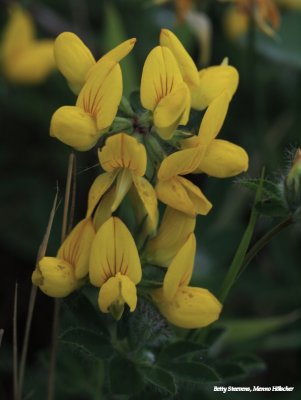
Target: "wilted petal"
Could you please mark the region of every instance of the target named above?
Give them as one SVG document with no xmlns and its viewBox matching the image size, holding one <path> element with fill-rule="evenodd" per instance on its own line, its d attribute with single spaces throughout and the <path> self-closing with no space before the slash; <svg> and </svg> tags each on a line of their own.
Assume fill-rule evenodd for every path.
<svg viewBox="0 0 301 400">
<path fill-rule="evenodd" d="M 116 276 L 119 271 L 121 275 L 127 275 L 136 285 L 141 279 L 142 274 L 140 261 L 137 249 L 131 233 L 120 219 L 115 217 L 112 217 L 102 225 L 98 231 L 93 242 L 90 257 L 90 279 L 92 284 L 99 287 L 103 285 L 110 277 Z"/>
<path fill-rule="evenodd" d="M 85 151 L 90 149 L 95 146 L 100 136 L 100 134 L 96 126 L 95 120 L 91 115 L 87 113 L 81 108 L 74 106 L 62 106 L 52 116 L 50 128 L 50 135 L 57 138 L 64 143 L 80 151 Z"/>
<path fill-rule="evenodd" d="M 170 207 L 167 207 L 164 214 L 158 233 L 155 237 L 148 241 L 143 255 L 147 262 L 157 265 L 163 266 L 167 266 L 171 261 L 187 239 L 188 235 L 194 231 L 196 219 Z"/>
<path fill-rule="evenodd" d="M 80 281 L 76 279 L 73 266 L 66 261 L 62 259 L 53 257 L 43 257 L 38 264 L 38 268 L 33 272 L 32 276 L 32 280 L 33 284 L 37 286 L 47 295 L 53 297 L 61 298 L 67 296 L 77 289 L 80 285 Z"/>
<path fill-rule="evenodd" d="M 224 140 L 215 139 L 211 143 L 207 148 L 205 155 L 199 165 L 195 172 L 198 173 L 202 172 L 207 174 L 207 175 L 219 178 L 223 178 L 235 176 L 242 172 L 247 171 L 248 167 L 248 163 L 249 159 L 247 154 L 243 148 L 232 143 Z"/>
<path fill-rule="evenodd" d="M 195 254 L 196 248 L 196 241 L 195 237 L 193 233 L 191 233 L 186 241 L 175 256 L 171 263 L 168 267 L 164 280 L 163 285 L 163 291 L 166 301 L 171 301 L 174 297 L 180 286 L 186 286 L 189 284 L 192 274 L 194 263 Z"/>
<path fill-rule="evenodd" d="M 95 235 L 95 230 L 92 222 L 90 218 L 85 218 L 76 225 L 64 241 L 58 250 L 57 257 L 66 261 L 74 268 L 74 272 L 76 279 L 81 279 L 88 274 L 89 266 L 89 258 L 91 246 L 93 240 Z"/>
<path fill-rule="evenodd" d="M 85 82 L 87 73 L 96 63 L 94 58 L 90 51 L 80 39 L 78 36 L 70 32 L 63 32 L 56 38 L 54 46 L 54 54 L 57 66 L 60 71 L 67 80 L 71 88 L 75 94 L 79 93 Z"/>
<path fill-rule="evenodd" d="M 100 163 L 103 169 L 109 172 L 114 170 L 126 168 L 133 172 L 135 175 L 142 176 L 145 174 L 147 158 L 145 147 L 134 138 L 124 133 L 120 133 L 110 137 L 106 140 L 106 144 L 98 154 Z"/>
<path fill-rule="evenodd" d="M 169 302 L 165 300 L 163 293 L 163 289 L 158 289 L 152 293 L 152 297 L 163 316 L 165 316 L 167 320 L 176 326 L 188 329 L 195 329 L 207 326 L 218 319 L 222 308 L 222 306 L 215 296 L 206 289 L 195 287 L 184 287 L 179 288 L 179 289 L 172 301 Z"/>
</svg>

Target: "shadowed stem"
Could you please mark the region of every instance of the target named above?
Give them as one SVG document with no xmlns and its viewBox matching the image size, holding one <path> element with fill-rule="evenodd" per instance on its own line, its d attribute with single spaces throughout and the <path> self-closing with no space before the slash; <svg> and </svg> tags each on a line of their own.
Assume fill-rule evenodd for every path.
<svg viewBox="0 0 301 400">
<path fill-rule="evenodd" d="M 68 231 L 70 228 L 70 223 L 68 226 L 68 221 L 72 221 L 73 217 L 75 198 L 75 156 L 72 152 L 69 157 L 66 183 L 66 187 L 64 205 L 63 218 L 61 238 L 61 244 L 63 242 L 69 232 Z M 48 379 L 47 396 L 47 400 L 54 400 L 55 382 L 55 372 L 58 348 L 58 337 L 60 317 L 60 300 L 55 298 L 54 303 L 53 321 L 51 339 L 51 349 L 49 370 Z M 69 210 L 70 198 L 71 200 L 71 211 L 69 214 Z"/>
<path fill-rule="evenodd" d="M 14 298 L 13 319 L 13 379 L 14 399 L 16 400 L 18 395 L 18 354 L 17 333 L 17 315 L 18 293 L 18 285 L 16 282 L 15 289 Z"/>
<path fill-rule="evenodd" d="M 37 291 L 37 287 L 33 284 L 31 287 L 30 297 L 28 307 L 27 317 L 24 338 L 21 357 L 19 371 L 19 379 L 17 393 L 17 400 L 21 400 L 22 398 L 23 387 L 24 377 L 26 362 L 30 333 L 33 314 L 35 303 Z M 37 255 L 36 265 L 38 265 L 38 261 L 45 255 L 48 243 L 53 222 L 55 214 L 57 208 L 58 188 L 56 194 L 53 204 L 48 223 L 47 229 Z"/>
</svg>

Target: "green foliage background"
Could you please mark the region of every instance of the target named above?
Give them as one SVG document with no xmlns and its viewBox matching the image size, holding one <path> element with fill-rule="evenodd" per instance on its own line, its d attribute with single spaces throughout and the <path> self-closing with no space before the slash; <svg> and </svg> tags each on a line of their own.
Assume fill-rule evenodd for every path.
<svg viewBox="0 0 301 400">
<path fill-rule="evenodd" d="M 1 126 L 0 167 L 1 180 L 0 201 L 1 216 L 0 233 L 1 265 L 0 294 L 0 327 L 5 330 L 0 352 L 0 399 L 12 399 L 12 318 L 15 281 L 19 286 L 18 329 L 20 345 L 24 329 L 31 274 L 34 268 L 36 253 L 44 234 L 57 184 L 63 196 L 69 149 L 49 136 L 49 123 L 52 113 L 62 104 L 72 104 L 74 99 L 62 77 L 56 71 L 40 86 L 13 85 L 0 75 L 0 122 Z M 275 40 L 264 36 L 256 30 L 252 30 L 236 43 L 227 39 L 222 24 L 227 5 L 212 1 L 196 2 L 199 9 L 207 12 L 213 23 L 212 57 L 210 64 L 219 64 L 226 55 L 241 74 L 239 88 L 231 103 L 228 115 L 220 137 L 244 146 L 250 157 L 249 177 L 258 177 L 264 164 L 269 178 L 278 183 L 287 172 L 294 147 L 300 145 L 301 129 L 301 11 L 282 10 L 282 24 Z M 300 320 L 296 313 L 301 304 L 300 229 L 296 227 L 282 232 L 254 259 L 235 286 L 225 306 L 222 318 L 213 331 L 217 336 L 211 351 L 218 356 L 229 360 L 228 371 L 234 368 L 231 384 L 236 385 L 284 385 L 296 386 L 294 392 L 276 397 L 298 399 L 301 393 Z M 40 37 L 54 37 L 62 31 L 69 30 L 76 32 L 88 45 L 97 57 L 126 38 L 137 37 L 138 41 L 133 52 L 122 64 L 126 95 L 138 87 L 143 63 L 149 50 L 157 44 L 160 27 L 173 28 L 196 60 L 198 56 L 198 44 L 187 24 L 176 24 L 172 4 L 156 7 L 148 0 L 108 1 L 102 0 L 45 1 L 23 1 L 32 11 Z M 196 233 L 199 245 L 194 284 L 209 288 L 213 293 L 217 294 L 248 220 L 253 195 L 230 179 L 220 180 L 199 176 L 190 178 L 200 185 L 214 206 L 208 217 L 199 217 Z M 104 378 L 103 364 L 61 344 L 57 377 L 57 399 L 93 399 Z M 29 360 L 26 379 L 26 391 L 35 399 L 42 399 L 45 390 L 53 304 L 51 299 L 39 293 L 35 312 L 29 351 Z M 77 218 L 82 218 L 86 205 L 87 190 L 98 170 L 94 168 L 96 157 L 79 153 L 77 160 L 78 165 Z M 185 384 L 193 390 L 182 392 L 182 399 L 215 398 L 223 395 L 213 392 L 209 383 L 200 387 L 196 368 Z M 120 385 L 124 370 L 132 370 L 125 359 L 113 358 L 110 377 L 112 386 Z M 56 217 L 48 252 L 49 256 L 55 254 L 60 236 L 61 206 Z M 161 398 L 169 398 L 161 387 L 162 371 L 153 371 L 147 375 Z M 260 237 L 276 221 L 266 216 L 260 219 L 255 232 L 255 239 Z M 7 19 L 7 2 L 1 1 L 0 26 L 1 32 Z M 250 353 L 259 355 L 266 366 L 258 359 L 238 358 Z M 247 368 L 259 373 L 245 379 L 243 372 Z M 247 398 L 265 398 L 264 394 L 252 393 Z M 98 339 L 94 337 L 87 343 L 88 349 Z M 134 369 L 132 379 L 139 385 Z M 178 375 L 182 377 L 185 371 L 178 370 Z M 113 398 L 125 398 L 116 393 Z M 237 393 L 236 398 L 246 398 Z M 191 350 L 184 348 L 185 354 Z"/>
</svg>

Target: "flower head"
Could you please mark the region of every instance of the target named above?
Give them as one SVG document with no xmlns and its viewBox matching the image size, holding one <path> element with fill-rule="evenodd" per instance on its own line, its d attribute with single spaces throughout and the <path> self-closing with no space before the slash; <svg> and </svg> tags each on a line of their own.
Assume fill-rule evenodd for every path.
<svg viewBox="0 0 301 400">
<path fill-rule="evenodd" d="M 19 6 L 16 5 L 11 8 L 11 17 L 4 31 L 3 40 L 1 47 L 3 70 L 5 76 L 12 82 L 34 84 L 42 82 L 55 67 L 55 63 L 53 53 L 53 40 L 46 40 L 48 39 L 39 40 L 35 38 L 35 28 L 30 14 Z"/>
<path fill-rule="evenodd" d="M 101 226 L 96 235 L 91 249 L 89 273 L 91 283 L 95 286 L 100 287 L 98 302 L 101 311 L 105 313 L 111 311 L 118 320 L 121 316 L 124 308 L 124 303 L 128 304 L 130 311 L 134 311 L 137 303 L 136 285 L 141 281 L 142 274 L 139 256 L 135 243 L 128 229 L 120 219 L 115 217 L 111 217 Z"/>
<path fill-rule="evenodd" d="M 141 83 L 141 103 L 146 109 L 152 111 L 154 124 L 160 136 L 164 139 L 170 139 L 179 124 L 185 125 L 188 121 L 190 108 L 190 96 L 188 88 L 183 79 L 176 61 L 171 51 L 166 46 L 156 46 L 149 54 L 145 62 L 143 69 Z"/>
<path fill-rule="evenodd" d="M 196 246 L 196 242 L 194 234 L 190 234 L 188 238 L 176 255 L 167 269 L 162 288 L 153 290 L 151 294 L 152 298 L 162 314 L 174 325 L 184 328 L 191 329 L 204 327 L 212 323 L 219 318 L 222 306 L 215 296 L 206 289 L 188 286 L 192 276 Z"/>
<path fill-rule="evenodd" d="M 32 275 L 32 282 L 42 290 L 46 294 L 52 297 L 65 297 L 81 286 L 83 280 L 88 274 L 90 249 L 92 241 L 95 235 L 95 230 L 90 218 L 86 218 L 77 224 L 62 244 L 59 249 L 56 257 L 43 257 L 38 263 L 37 267 Z"/>
<path fill-rule="evenodd" d="M 134 138 L 124 133 L 120 133 L 108 138 L 104 147 L 99 152 L 99 160 L 102 167 L 106 172 L 97 177 L 91 187 L 89 192 L 87 216 L 90 216 L 99 202 L 115 182 L 114 191 L 110 192 L 110 201 L 105 203 L 106 209 L 108 205 L 113 213 L 119 206 L 130 189 L 136 192 L 149 218 L 154 230 L 156 226 L 158 217 L 157 208 L 157 201 L 154 189 L 150 183 L 143 176 L 146 170 L 147 157 L 145 147 Z"/>
</svg>

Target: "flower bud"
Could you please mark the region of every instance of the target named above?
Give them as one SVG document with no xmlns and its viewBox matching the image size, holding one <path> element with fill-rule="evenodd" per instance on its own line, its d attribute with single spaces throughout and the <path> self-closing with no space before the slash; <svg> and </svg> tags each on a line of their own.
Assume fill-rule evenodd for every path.
<svg viewBox="0 0 301 400">
<path fill-rule="evenodd" d="M 290 211 L 295 212 L 301 205 L 301 149 L 298 148 L 295 155 L 291 168 L 284 182 L 284 194 L 288 207 Z"/>
</svg>

